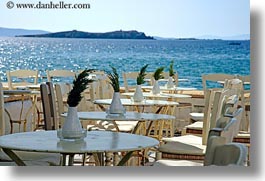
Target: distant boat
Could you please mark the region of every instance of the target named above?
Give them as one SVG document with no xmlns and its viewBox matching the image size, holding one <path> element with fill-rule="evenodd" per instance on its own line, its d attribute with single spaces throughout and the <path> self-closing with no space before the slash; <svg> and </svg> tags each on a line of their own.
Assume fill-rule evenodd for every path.
<svg viewBox="0 0 265 181">
<path fill-rule="evenodd" d="M 239 42 L 230 42 L 229 45 L 241 45 L 241 43 Z"/>
</svg>

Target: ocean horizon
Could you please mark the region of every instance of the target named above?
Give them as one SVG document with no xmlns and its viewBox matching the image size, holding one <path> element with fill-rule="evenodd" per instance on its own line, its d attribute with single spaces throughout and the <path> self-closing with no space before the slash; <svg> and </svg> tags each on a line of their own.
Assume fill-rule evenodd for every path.
<svg viewBox="0 0 265 181">
<path fill-rule="evenodd" d="M 116 67 L 120 76 L 121 83 L 123 86 L 122 72 L 140 71 L 138 70 L 146 64 L 149 64 L 147 71 L 152 72 L 157 68 L 161 66 L 165 67 L 165 71 L 168 72 L 170 62 L 174 60 L 174 69 L 178 74 L 180 78 L 189 79 L 185 82 L 179 82 L 179 86 L 194 87 L 198 89 L 202 89 L 202 82 L 201 77 L 203 74 L 216 73 L 223 73 L 237 75 L 250 75 L 250 40 L 153 40 L 139 40 L 117 39 L 82 39 L 60 38 L 29 38 L 7 37 L 0 37 L 0 75 L 2 83 L 7 81 L 6 74 L 6 70 L 26 69 L 39 70 L 40 76 L 46 76 L 46 70 L 63 69 L 71 70 L 75 71 L 87 68 L 97 69 L 106 71 L 110 71 L 110 65 Z"/>
</svg>

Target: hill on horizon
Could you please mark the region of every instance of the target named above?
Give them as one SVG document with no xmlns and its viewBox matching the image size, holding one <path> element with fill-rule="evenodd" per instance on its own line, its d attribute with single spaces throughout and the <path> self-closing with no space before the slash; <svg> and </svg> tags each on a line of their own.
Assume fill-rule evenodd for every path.
<svg viewBox="0 0 265 181">
<path fill-rule="evenodd" d="M 156 36 L 152 36 L 154 39 L 159 40 L 195 40 L 193 39 L 202 40 L 200 39 L 211 40 L 219 39 L 222 40 L 250 40 L 250 34 L 241 34 L 243 35 L 228 36 L 224 37 L 212 35 L 207 35 L 191 37 L 182 37 L 184 38 L 176 37 L 169 37 L 171 38 Z M 36 35 L 47 34 L 51 33 L 51 32 L 43 30 L 33 30 L 17 28 L 8 28 L 0 27 L 0 37 L 11 37 L 27 35 Z M 115 32 L 120 32 L 118 31 L 112 31 Z M 60 33 L 62 32 L 58 32 L 56 33 Z M 72 31 L 67 31 L 70 32 Z M 127 31 L 122 31 L 125 32 Z M 109 33 L 111 32 L 106 32 Z M 96 33 L 99 34 L 101 33 Z M 80 30 L 79 32 L 81 32 Z"/>
<path fill-rule="evenodd" d="M 12 28 L 8 28 L 0 27 L 0 37 L 13 37 L 21 35 L 39 34 L 42 34 L 49 33 L 48 31 L 40 30 L 32 30 L 24 29 L 16 28 L 18 29 Z"/>
</svg>

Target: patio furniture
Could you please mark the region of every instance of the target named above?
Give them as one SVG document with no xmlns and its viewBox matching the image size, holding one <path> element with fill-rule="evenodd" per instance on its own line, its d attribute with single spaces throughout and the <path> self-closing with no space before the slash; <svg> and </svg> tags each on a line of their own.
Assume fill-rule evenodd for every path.
<svg viewBox="0 0 265 181">
<path fill-rule="evenodd" d="M 46 71 L 47 77 L 47 81 L 50 82 L 66 82 L 71 83 L 74 78 L 75 78 L 76 74 L 76 73 L 70 70 L 48 70 Z M 64 80 L 61 79 L 68 79 L 66 80 L 62 81 Z"/>
<path fill-rule="evenodd" d="M 6 71 L 8 83 L 8 85 L 9 90 L 18 89 L 16 88 L 26 89 L 26 86 L 29 85 L 36 85 L 38 82 L 38 70 L 24 70 L 20 69 L 22 70 Z"/>
<path fill-rule="evenodd" d="M 63 155 L 70 155 L 70 160 L 69 165 L 73 165 L 72 161 L 75 154 L 96 153 L 105 153 L 105 163 L 104 165 L 108 166 L 112 165 L 117 166 L 122 166 L 127 162 L 131 155 L 133 151 L 138 151 L 156 146 L 158 145 L 158 141 L 152 138 L 144 136 L 132 134 L 115 132 L 103 131 L 91 131 L 87 132 L 87 136 L 83 140 L 77 141 L 68 141 L 60 140 L 57 136 L 57 131 L 38 131 L 36 132 L 32 132 L 18 133 L 9 135 L 1 136 L 0 139 L 0 146 L 8 155 L 8 156 L 20 166 L 24 166 L 26 165 L 15 152 L 17 150 L 28 152 L 49 153 L 55 153 Z M 127 154 L 120 159 L 119 158 L 118 152 L 127 152 Z M 109 153 L 115 153 L 113 159 L 111 158 Z M 63 163 L 67 163 L 64 160 Z"/>
<path fill-rule="evenodd" d="M 44 153 L 26 152 L 20 151 L 15 151 L 16 156 L 17 155 L 19 155 L 20 158 L 28 164 L 31 165 L 45 165 L 43 166 L 52 165 L 59 165 L 60 163 L 60 155 L 56 154 Z M 1 82 L 0 85 L 0 137 L 7 134 L 7 133 L 5 129 L 7 123 L 5 122 L 7 121 L 5 118 L 5 110 L 3 96 L 3 88 Z M 14 163 L 10 162 L 13 160 L 8 157 L 6 153 L 4 153 L 2 149 L 0 149 L 0 165 L 14 165 Z M 8 134 L 11 135 L 13 134 Z"/>
<path fill-rule="evenodd" d="M 246 146 L 244 144 L 236 143 L 226 143 L 226 141 L 224 137 L 216 136 L 211 136 L 208 141 L 205 156 L 204 162 L 202 163 L 197 161 L 183 160 L 178 160 L 164 159 L 158 160 L 152 165 L 155 166 L 208 166 L 212 165 L 223 166 L 230 166 L 234 165 L 239 166 L 246 166 L 247 160 L 247 155 L 248 151 Z"/>
<path fill-rule="evenodd" d="M 197 159 L 202 160 L 204 157 L 205 151 L 208 135 L 208 130 L 213 128 L 218 127 L 223 131 L 226 125 L 227 127 L 230 117 L 234 117 L 238 120 L 236 125 L 239 125 L 240 122 L 242 109 L 237 109 L 237 104 L 234 104 L 229 101 L 229 97 L 230 97 L 236 94 L 235 90 L 226 89 L 228 90 L 213 92 L 214 96 L 213 109 L 211 110 L 207 110 L 207 118 L 204 119 L 203 130 L 203 135 L 202 137 L 190 135 L 178 136 L 180 137 L 165 138 L 162 140 L 166 143 L 160 146 L 159 150 L 164 158 L 169 157 L 177 159 Z M 235 136 L 236 135 L 233 131 L 233 136 Z M 210 93 L 210 90 L 207 91 Z M 239 126 L 237 130 L 238 132 Z"/>
</svg>

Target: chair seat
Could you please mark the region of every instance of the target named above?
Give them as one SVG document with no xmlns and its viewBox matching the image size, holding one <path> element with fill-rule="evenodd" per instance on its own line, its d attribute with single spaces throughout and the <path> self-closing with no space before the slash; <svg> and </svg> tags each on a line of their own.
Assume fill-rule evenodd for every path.
<svg viewBox="0 0 265 181">
<path fill-rule="evenodd" d="M 52 153 L 46 153 L 28 152 L 18 151 L 14 151 L 14 153 L 18 155 L 19 158 L 24 161 L 37 161 L 36 163 L 44 165 L 48 164 L 49 165 L 60 165 L 60 162 L 61 158 L 60 154 Z M 3 151 L 1 148 L 0 155 L 0 160 L 7 161 L 12 161 Z"/>
<path fill-rule="evenodd" d="M 170 142 L 160 146 L 158 149 L 159 151 L 163 153 L 163 152 L 167 153 L 176 154 L 193 155 L 197 155 L 201 156 L 205 155 L 206 147 L 206 145 L 196 144 L 177 142 Z"/>
<path fill-rule="evenodd" d="M 193 112 L 188 115 L 190 115 L 190 119 L 192 119 L 194 121 L 203 121 L 204 115 L 204 113 L 197 113 Z"/>
<path fill-rule="evenodd" d="M 180 160 L 170 160 L 162 159 L 164 160 L 159 160 L 154 163 L 153 166 L 203 166 L 203 165 L 202 161 L 197 161 L 196 163 L 196 161 Z"/>
<path fill-rule="evenodd" d="M 194 122 L 193 124 L 191 124 L 184 127 L 190 129 L 202 130 L 203 128 L 203 122 L 199 121 L 198 122 Z"/>
<path fill-rule="evenodd" d="M 202 138 L 198 136 L 190 135 L 184 135 L 182 136 L 173 137 L 167 138 L 163 138 L 162 141 L 166 143 L 169 142 L 179 142 L 195 144 L 202 144 Z"/>
<path fill-rule="evenodd" d="M 206 149 L 206 145 L 202 145 L 202 138 L 198 136 L 190 135 L 184 135 L 184 136 L 168 138 L 163 138 L 163 141 L 167 143 L 162 145 L 158 148 L 158 151 L 162 153 L 162 158 L 172 159 L 191 160 L 203 160 L 205 155 Z"/>
<path fill-rule="evenodd" d="M 243 143 L 250 144 L 250 136 L 251 136 L 249 132 L 244 132 L 240 131 L 237 135 L 238 136 L 234 137 L 233 142 Z"/>
</svg>

